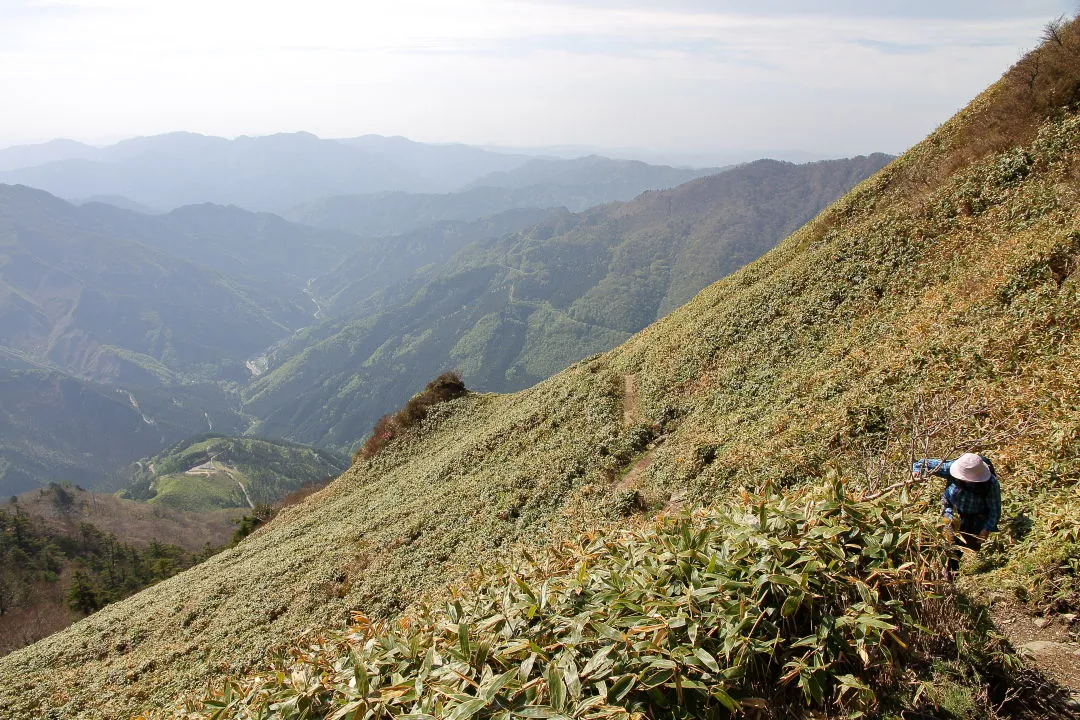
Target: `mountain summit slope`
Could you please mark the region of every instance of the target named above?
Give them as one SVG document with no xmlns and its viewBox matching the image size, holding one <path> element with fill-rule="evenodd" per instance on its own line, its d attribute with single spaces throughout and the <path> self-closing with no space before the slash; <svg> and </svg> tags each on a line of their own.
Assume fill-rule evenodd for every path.
<svg viewBox="0 0 1080 720">
<path fill-rule="evenodd" d="M 590 525 L 612 522 L 641 503 L 713 502 L 743 491 L 812 483 L 832 472 L 859 488 L 878 487 L 906 474 L 911 452 L 943 455 L 971 447 L 992 456 L 1005 482 L 1008 513 L 1025 510 L 1035 518 L 1023 543 L 999 542 L 1000 573 L 1029 560 L 1031 547 L 1058 547 L 1052 563 L 1012 577 L 1035 597 L 1039 580 L 1070 552 L 1055 532 L 1077 532 L 1075 513 L 1047 514 L 1070 500 L 1080 468 L 1080 430 L 1075 378 L 1080 370 L 1080 283 L 1075 272 L 1080 251 L 1080 117 L 1072 109 L 1080 82 L 1080 27 L 1073 23 L 1060 47 L 1048 43 L 1035 54 L 1041 72 L 1032 79 L 1026 61 L 916 147 L 841 200 L 762 259 L 713 286 L 612 352 L 580 362 L 532 389 L 508 396 L 473 395 L 438 406 L 416 435 L 353 467 L 331 486 L 281 516 L 234 549 L 88 618 L 71 628 L 0 660 L 0 704 L 11 717 L 111 717 L 172 701 L 230 668 L 237 671 L 265 662 L 268 648 L 303 632 L 341 625 L 352 608 L 387 616 L 486 560 L 501 558 L 514 543 L 544 544 Z M 933 499 L 940 487 L 914 486 L 909 504 Z"/>
</svg>

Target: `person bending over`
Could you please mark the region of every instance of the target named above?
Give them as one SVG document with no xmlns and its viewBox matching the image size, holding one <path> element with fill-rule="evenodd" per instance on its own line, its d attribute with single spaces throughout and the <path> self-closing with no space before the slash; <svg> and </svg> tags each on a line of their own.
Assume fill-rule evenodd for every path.
<svg viewBox="0 0 1080 720">
<path fill-rule="evenodd" d="M 922 459 L 912 465 L 913 476 L 920 476 L 925 472 L 944 478 L 948 481 L 941 499 L 942 512 L 952 544 L 947 570 L 947 578 L 958 570 L 963 550 L 968 549 L 977 552 L 990 533 L 997 531 L 1001 513 L 1001 487 L 992 463 L 989 459 L 974 453 L 965 453 L 954 460 Z"/>
</svg>

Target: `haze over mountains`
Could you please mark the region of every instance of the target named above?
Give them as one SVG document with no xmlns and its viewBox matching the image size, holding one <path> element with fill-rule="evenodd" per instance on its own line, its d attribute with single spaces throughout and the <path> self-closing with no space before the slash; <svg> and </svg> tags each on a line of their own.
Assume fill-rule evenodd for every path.
<svg viewBox="0 0 1080 720">
<path fill-rule="evenodd" d="M 299 222 L 326 228 L 343 229 L 365 235 L 397 234 L 442 221 L 468 221 L 513 209 L 563 207 L 575 212 L 607 202 L 630 199 L 647 190 L 673 187 L 698 177 L 715 173 L 718 169 L 685 169 L 652 166 L 636 161 L 614 160 L 597 156 L 565 160 L 534 159 L 515 169 L 483 176 L 455 193 L 439 194 L 378 193 L 369 195 L 337 196 L 296 207 L 285 213 L 285 217 Z"/>
<path fill-rule="evenodd" d="M 592 203 L 629 198 L 646 189 L 670 187 L 710 171 L 692 171 L 596 157 L 579 160 L 544 160 L 518 154 L 503 154 L 463 145 L 434 145 L 413 142 L 404 138 L 371 135 L 341 140 L 324 140 L 306 132 L 230 139 L 183 133 L 128 139 L 101 149 L 66 140 L 0 150 L 0 183 L 29 185 L 72 200 L 101 199 L 163 211 L 198 203 L 234 204 L 255 211 L 286 212 L 292 207 L 330 197 L 396 191 L 444 194 L 471 186 L 521 189 L 530 186 L 572 186 L 576 189 L 560 191 L 570 199 L 552 205 Z M 585 166 L 593 169 L 580 176 Z"/>
</svg>

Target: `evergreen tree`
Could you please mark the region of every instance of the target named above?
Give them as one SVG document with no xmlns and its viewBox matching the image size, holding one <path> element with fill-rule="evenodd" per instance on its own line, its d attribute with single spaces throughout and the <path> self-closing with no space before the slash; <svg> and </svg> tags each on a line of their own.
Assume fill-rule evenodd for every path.
<svg viewBox="0 0 1080 720">
<path fill-rule="evenodd" d="M 102 606 L 99 599 L 86 574 L 80 569 L 74 573 L 72 584 L 67 596 L 68 605 L 73 610 L 86 614 L 93 613 Z"/>
</svg>

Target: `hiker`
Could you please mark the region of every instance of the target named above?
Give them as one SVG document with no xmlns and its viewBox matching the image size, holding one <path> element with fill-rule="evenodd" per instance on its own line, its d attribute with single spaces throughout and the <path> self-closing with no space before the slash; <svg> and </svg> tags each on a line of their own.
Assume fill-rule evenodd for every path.
<svg viewBox="0 0 1080 720">
<path fill-rule="evenodd" d="M 942 515 L 947 522 L 946 533 L 953 546 L 949 558 L 946 575 L 951 578 L 952 573 L 958 570 L 964 548 L 977 552 L 991 532 L 997 531 L 1001 512 L 1001 488 L 992 463 L 989 459 L 974 453 L 965 453 L 954 460 L 924 459 L 913 464 L 913 477 L 928 473 L 947 479 L 948 483 L 942 496 Z"/>
</svg>

